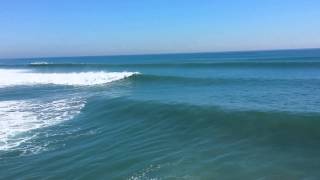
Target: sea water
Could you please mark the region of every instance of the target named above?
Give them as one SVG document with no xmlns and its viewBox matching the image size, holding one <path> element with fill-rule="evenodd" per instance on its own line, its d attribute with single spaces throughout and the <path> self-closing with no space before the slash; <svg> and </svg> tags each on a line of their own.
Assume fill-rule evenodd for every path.
<svg viewBox="0 0 320 180">
<path fill-rule="evenodd" d="M 0 60 L 0 179 L 192 179 L 320 179 L 320 49 L 300 50 L 210 53 L 86 57 L 6 59 Z"/>
</svg>

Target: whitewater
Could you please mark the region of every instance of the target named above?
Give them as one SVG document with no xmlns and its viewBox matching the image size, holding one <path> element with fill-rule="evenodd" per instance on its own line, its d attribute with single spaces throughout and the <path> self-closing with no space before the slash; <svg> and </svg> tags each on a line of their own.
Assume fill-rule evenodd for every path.
<svg viewBox="0 0 320 180">
<path fill-rule="evenodd" d="M 47 127 L 55 125 L 64 121 L 69 120 L 76 116 L 85 105 L 85 97 L 73 97 L 49 101 L 33 100 L 16 100 L 0 101 L 0 151 L 17 148 L 20 144 L 30 140 L 36 135 L 33 133 L 27 133 L 33 130 Z M 87 86 L 100 85 L 123 79 L 139 73 L 135 72 L 91 72 L 69 73 L 40 73 L 25 69 L 0 69 L 0 88 L 19 86 L 53 85 L 76 86 Z"/>
<path fill-rule="evenodd" d="M 0 69 L 0 76 L 4 78 L 0 78 L 0 87 L 10 86 L 23 85 L 36 85 L 43 84 L 66 85 L 72 85 L 87 86 L 94 85 L 103 84 L 129 77 L 135 74 L 139 74 L 136 72 L 91 72 L 69 73 L 37 73 L 27 70 L 20 70 L 12 69 L 8 70 L 4 69 Z"/>
</svg>

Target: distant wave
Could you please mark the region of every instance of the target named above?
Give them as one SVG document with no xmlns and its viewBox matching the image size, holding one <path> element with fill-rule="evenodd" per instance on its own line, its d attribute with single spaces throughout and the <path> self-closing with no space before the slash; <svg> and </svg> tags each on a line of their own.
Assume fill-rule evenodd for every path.
<svg viewBox="0 0 320 180">
<path fill-rule="evenodd" d="M 139 67 L 162 68 L 171 68 L 169 67 L 178 68 L 203 68 L 236 67 L 251 67 L 262 68 L 267 67 L 271 68 L 273 67 L 277 68 L 277 67 L 281 68 L 302 67 L 320 67 L 320 61 L 278 61 L 280 62 L 274 61 L 225 61 L 221 62 L 199 62 L 167 63 L 147 63 L 125 64 L 118 64 L 96 63 L 43 63 L 45 62 L 39 63 L 40 62 L 31 63 L 27 66 L 40 66 L 46 67 L 44 66 L 55 67 L 81 67 L 85 66 L 92 67 Z"/>
<path fill-rule="evenodd" d="M 37 61 L 39 62 L 33 62 L 29 64 L 31 65 L 46 65 L 50 63 L 43 61 Z"/>
<path fill-rule="evenodd" d="M 63 85 L 80 86 L 84 86 L 104 84 L 123 79 L 139 73 L 137 72 L 90 72 L 68 73 L 40 73 L 24 70 L 2 69 L 1 68 L 0 73 L 0 87 L 14 86 L 19 85 L 33 85 L 46 84 Z"/>
</svg>

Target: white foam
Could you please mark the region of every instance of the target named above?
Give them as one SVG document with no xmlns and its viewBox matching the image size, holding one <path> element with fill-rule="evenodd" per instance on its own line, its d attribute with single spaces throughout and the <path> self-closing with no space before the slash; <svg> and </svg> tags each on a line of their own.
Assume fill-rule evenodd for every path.
<svg viewBox="0 0 320 180">
<path fill-rule="evenodd" d="M 29 64 L 31 65 L 46 65 L 50 63 L 43 61 L 36 61 L 38 62 L 33 62 Z"/>
<path fill-rule="evenodd" d="M 80 113 L 80 110 L 85 106 L 85 101 L 79 98 L 72 98 L 68 99 L 55 100 L 50 102 L 24 101 L 26 100 L 12 101 L 0 101 L 0 150 L 7 150 L 18 146 L 22 143 L 27 141 L 33 138 L 33 134 L 24 134 L 32 130 L 51 126 L 73 118 L 76 115 Z"/>
<path fill-rule="evenodd" d="M 135 74 L 139 74 L 136 72 L 91 72 L 69 73 L 39 73 L 26 70 L 18 70 L 0 69 L 0 87 L 14 86 L 21 85 L 33 85 L 46 84 L 63 85 L 80 86 L 84 86 L 104 84 L 125 78 L 129 77 Z"/>
</svg>

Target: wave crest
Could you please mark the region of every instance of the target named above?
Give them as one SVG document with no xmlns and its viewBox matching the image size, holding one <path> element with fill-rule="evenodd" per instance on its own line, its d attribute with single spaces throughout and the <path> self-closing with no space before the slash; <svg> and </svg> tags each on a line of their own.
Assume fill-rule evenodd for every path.
<svg viewBox="0 0 320 180">
<path fill-rule="evenodd" d="M 104 84 L 123 79 L 139 73 L 137 72 L 91 72 L 69 73 L 40 73 L 24 70 L 12 70 L 2 69 L 0 72 L 0 87 L 14 86 L 19 85 L 31 85 L 48 84 L 61 85 L 82 86 L 86 86 Z"/>
</svg>

